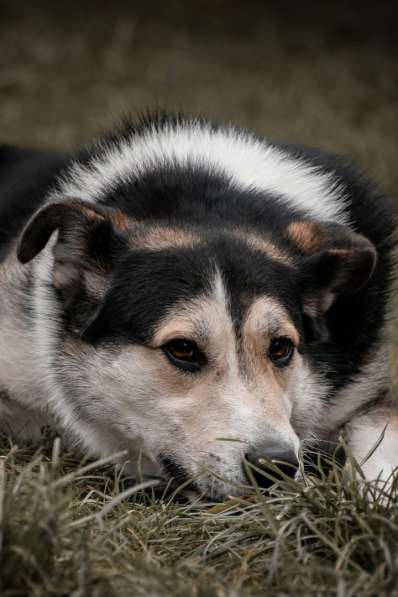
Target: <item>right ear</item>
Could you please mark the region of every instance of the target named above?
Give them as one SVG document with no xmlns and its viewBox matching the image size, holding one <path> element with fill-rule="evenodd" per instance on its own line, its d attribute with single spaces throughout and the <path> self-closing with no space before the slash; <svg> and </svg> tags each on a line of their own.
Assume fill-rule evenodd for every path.
<svg viewBox="0 0 398 597">
<path fill-rule="evenodd" d="M 35 214 L 27 225 L 20 240 L 17 251 L 18 259 L 24 264 L 32 260 L 44 249 L 53 233 L 59 231 L 54 248 L 54 261 L 52 275 L 52 284 L 57 290 L 76 332 L 82 334 L 98 305 L 109 287 L 112 271 L 121 251 L 126 245 L 125 233 L 129 223 L 128 217 L 116 210 L 73 199 L 46 205 Z"/>
<path fill-rule="evenodd" d="M 291 223 L 287 230 L 287 237 L 290 242 L 301 254 L 300 275 L 301 288 L 304 299 L 304 308 L 313 315 L 324 315 L 339 296 L 348 296 L 360 291 L 367 285 L 373 274 L 377 261 L 377 251 L 371 242 L 361 234 L 354 232 L 347 226 L 331 222 L 318 222 L 301 220 Z"/>
</svg>

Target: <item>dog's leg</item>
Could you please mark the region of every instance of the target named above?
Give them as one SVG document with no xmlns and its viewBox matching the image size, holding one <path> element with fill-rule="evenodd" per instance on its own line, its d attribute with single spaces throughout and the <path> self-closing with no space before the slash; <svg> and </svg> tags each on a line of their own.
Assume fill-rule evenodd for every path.
<svg viewBox="0 0 398 597">
<path fill-rule="evenodd" d="M 396 405 L 379 407 L 355 418 L 346 426 L 346 436 L 348 445 L 353 455 L 360 465 L 367 480 L 372 481 L 378 479 L 382 481 L 388 480 L 393 472 L 398 466 L 398 402 Z"/>
</svg>

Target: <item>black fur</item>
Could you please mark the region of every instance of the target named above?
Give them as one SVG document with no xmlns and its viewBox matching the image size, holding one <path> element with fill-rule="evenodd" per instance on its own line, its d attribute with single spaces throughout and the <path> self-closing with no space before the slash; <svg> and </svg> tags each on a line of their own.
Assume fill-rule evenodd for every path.
<svg viewBox="0 0 398 597">
<path fill-rule="evenodd" d="M 117 342 L 122 341 L 148 343 L 157 324 L 168 309 L 180 301 L 190 300 L 199 294 L 209 292 L 216 266 L 226 282 L 231 299 L 232 314 L 236 324 L 241 320 L 246 308 L 248 295 L 252 298 L 266 294 L 277 298 L 288 307 L 296 324 L 300 327 L 298 286 L 293 270 L 241 245 L 222 234 L 218 239 L 210 238 L 198 247 L 174 250 L 150 251 L 130 251 L 126 253 L 115 273 L 115 281 L 96 320 L 87 331 L 87 337 L 92 341 L 110 340 L 117 337 Z"/>
<path fill-rule="evenodd" d="M 354 230 L 362 234 L 372 242 L 378 253 L 377 265 L 370 281 L 361 292 L 340 295 L 325 316 L 317 321 L 303 314 L 303 277 L 309 274 L 305 270 L 305 258 L 297 250 L 294 258 L 303 265 L 297 269 L 280 263 L 244 245 L 228 234 L 236 227 L 272 238 L 277 245 L 292 251 L 285 234 L 288 225 L 298 219 L 305 219 L 309 214 L 292 209 L 271 194 L 238 190 L 223 173 L 188 166 L 183 168 L 160 165 L 142 177 L 117 183 L 100 201 L 100 205 L 116 208 L 138 221 L 160 223 L 195 231 L 203 239 L 200 244 L 191 248 L 156 251 L 136 250 L 121 242 L 117 250 L 103 243 L 101 252 L 112 251 L 116 265 L 111 289 L 98 309 L 97 315 L 84 332 L 87 342 L 148 342 L 158 321 L 170 305 L 209 290 L 209 281 L 216 268 L 221 272 L 231 298 L 231 310 L 237 331 L 249 299 L 264 294 L 275 296 L 287 309 L 304 339 L 299 349 L 310 358 L 314 368 L 322 372 L 331 383 L 330 398 L 359 373 L 374 345 L 380 341 L 392 281 L 395 220 L 391 204 L 343 158 L 300 146 L 279 146 L 292 154 L 326 172 L 333 172 L 348 201 L 348 213 Z M 72 156 L 25 150 L 2 146 L 0 150 L 0 258 L 5 258 L 11 241 L 17 237 L 27 220 L 40 206 L 50 188 L 56 185 L 57 177 L 68 167 Z M 138 125 L 127 125 L 124 130 L 105 138 L 101 146 L 92 147 L 78 154 L 82 163 L 88 166 L 92 155 L 98 154 L 124 136 L 141 133 L 150 124 L 161 129 L 163 125 L 174 126 L 180 120 L 163 115 L 154 121 L 143 121 Z M 66 315 L 65 326 L 72 319 Z M 314 278 L 314 289 L 319 281 Z"/>
</svg>

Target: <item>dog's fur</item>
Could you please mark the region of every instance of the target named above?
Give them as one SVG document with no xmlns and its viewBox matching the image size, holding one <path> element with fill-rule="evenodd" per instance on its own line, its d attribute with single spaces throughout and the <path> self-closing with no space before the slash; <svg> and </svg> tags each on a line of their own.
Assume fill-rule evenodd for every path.
<svg viewBox="0 0 398 597">
<path fill-rule="evenodd" d="M 130 123 L 76 155 L 49 154 L 6 146 L 0 147 L 0 426 L 4 432 L 35 439 L 45 425 L 57 424 L 66 436 L 81 444 L 89 454 L 101 457 L 127 448 L 133 461 L 141 451 L 154 469 L 181 480 L 196 476 L 196 488 L 216 498 L 240 492 L 245 482 L 243 455 L 288 460 L 304 445 L 325 447 L 343 433 L 368 477 L 387 476 L 398 463 L 398 411 L 390 392 L 385 324 L 392 279 L 394 243 L 394 219 L 391 204 L 343 158 L 299 146 L 280 145 L 261 140 L 246 132 L 201 120 L 161 114 Z M 195 342 L 194 364 L 176 359 L 169 342 L 177 338 Z M 274 360 L 277 339 L 290 349 L 291 360 Z M 365 458 L 383 433 L 383 438 L 369 459 Z"/>
</svg>

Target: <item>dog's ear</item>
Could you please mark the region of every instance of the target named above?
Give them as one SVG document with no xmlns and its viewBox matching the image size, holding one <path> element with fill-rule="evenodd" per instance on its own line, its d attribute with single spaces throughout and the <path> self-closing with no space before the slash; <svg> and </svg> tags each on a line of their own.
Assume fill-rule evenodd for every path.
<svg viewBox="0 0 398 597">
<path fill-rule="evenodd" d="M 362 235 L 354 232 L 347 226 L 329 222 L 320 223 L 309 221 L 298 221 L 291 224 L 286 231 L 289 242 L 301 253 L 300 281 L 306 307 L 309 313 L 320 315 L 329 309 L 338 296 L 354 294 L 366 286 L 374 271 L 377 259 L 377 252 L 372 243 Z"/>
<path fill-rule="evenodd" d="M 125 233 L 128 227 L 128 218 L 118 211 L 110 208 L 104 208 L 77 200 L 71 199 L 60 202 L 52 203 L 44 207 L 36 213 L 27 225 L 20 240 L 16 254 L 23 265 L 32 260 L 44 249 L 53 233 L 57 231 L 57 236 L 53 249 L 54 256 L 51 282 L 64 304 L 65 309 L 73 323 L 74 331 L 81 333 L 101 299 L 103 298 L 110 285 L 112 272 L 115 264 L 126 244 Z"/>
</svg>

